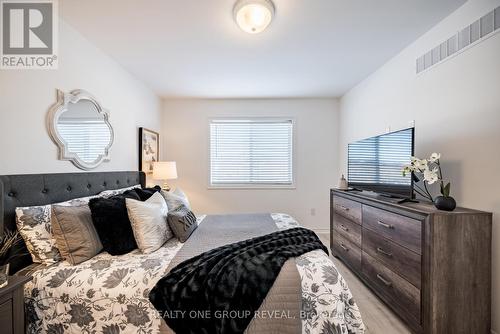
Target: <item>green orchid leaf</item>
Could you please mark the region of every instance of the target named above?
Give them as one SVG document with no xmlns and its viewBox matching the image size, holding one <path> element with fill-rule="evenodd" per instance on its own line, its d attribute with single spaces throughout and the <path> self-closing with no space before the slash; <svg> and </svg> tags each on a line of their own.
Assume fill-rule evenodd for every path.
<svg viewBox="0 0 500 334">
<path fill-rule="evenodd" d="M 443 196 L 448 197 L 449 197 L 450 193 L 450 188 L 451 186 L 449 181 L 444 188 L 443 195 Z"/>
</svg>

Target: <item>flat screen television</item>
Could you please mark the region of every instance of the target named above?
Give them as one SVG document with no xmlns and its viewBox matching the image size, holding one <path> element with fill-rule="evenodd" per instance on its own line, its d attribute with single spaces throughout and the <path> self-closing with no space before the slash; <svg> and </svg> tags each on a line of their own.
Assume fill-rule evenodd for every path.
<svg viewBox="0 0 500 334">
<path fill-rule="evenodd" d="M 361 190 L 373 191 L 387 196 L 410 199 L 414 198 L 413 181 L 411 174 L 404 176 L 402 174 L 402 169 L 405 165 L 409 164 L 414 153 L 414 128 L 410 128 L 397 131 L 358 141 L 348 145 L 348 183 L 350 187 Z"/>
</svg>

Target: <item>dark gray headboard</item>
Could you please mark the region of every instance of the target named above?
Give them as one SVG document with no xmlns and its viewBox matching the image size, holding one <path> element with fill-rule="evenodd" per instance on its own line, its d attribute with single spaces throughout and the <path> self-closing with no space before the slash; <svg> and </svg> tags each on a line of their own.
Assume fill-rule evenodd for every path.
<svg viewBox="0 0 500 334">
<path fill-rule="evenodd" d="M 63 174 L 37 174 L 0 176 L 0 236 L 5 229 L 16 230 L 15 217 L 15 207 L 43 205 L 66 201 L 71 199 L 95 195 L 105 190 L 111 190 L 141 184 L 144 188 L 146 179 L 144 172 L 134 171 L 124 172 L 67 173 Z M 23 243 L 9 252 L 12 273 L 30 264 L 31 259 Z"/>
<path fill-rule="evenodd" d="M 65 201 L 76 198 L 94 195 L 106 190 L 122 188 L 139 184 L 145 187 L 145 173 L 137 171 L 128 171 L 124 172 L 69 173 L 59 174 L 36 174 L 0 176 L 0 233 L 4 228 L 15 229 L 15 208 L 26 206 L 43 205 Z"/>
</svg>

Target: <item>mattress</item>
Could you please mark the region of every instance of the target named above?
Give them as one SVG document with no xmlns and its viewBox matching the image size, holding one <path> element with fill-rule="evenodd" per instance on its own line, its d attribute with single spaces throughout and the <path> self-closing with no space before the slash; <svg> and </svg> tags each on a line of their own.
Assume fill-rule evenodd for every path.
<svg viewBox="0 0 500 334">
<path fill-rule="evenodd" d="M 34 279 L 25 286 L 25 295 L 27 326 L 27 333 L 151 333 L 173 333 L 168 327 L 149 301 L 148 294 L 160 278 L 167 274 L 173 264 L 177 263 L 176 255 L 184 245 L 174 238 L 169 240 L 158 250 L 150 254 L 143 254 L 136 250 L 123 256 L 114 256 L 104 253 L 74 267 L 65 261 L 46 267 L 40 266 L 27 268 Z M 279 326 L 289 326 L 289 331 L 297 331 L 305 334 L 324 333 L 363 333 L 365 328 L 358 308 L 346 283 L 327 254 L 320 250 L 315 250 L 287 262 L 260 308 L 259 315 L 249 325 L 246 333 L 273 333 L 282 332 Z M 285 214 L 269 214 L 278 229 L 285 229 L 299 226 L 294 218 Z M 205 216 L 200 216 L 197 224 L 202 224 Z M 293 272 L 297 272 L 298 279 L 294 279 Z M 297 302 L 293 301 L 296 294 Z"/>
</svg>

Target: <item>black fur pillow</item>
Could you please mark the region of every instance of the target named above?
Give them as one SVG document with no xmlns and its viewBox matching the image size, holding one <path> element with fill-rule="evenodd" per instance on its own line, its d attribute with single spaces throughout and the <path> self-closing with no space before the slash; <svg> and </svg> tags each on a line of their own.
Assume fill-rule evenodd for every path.
<svg viewBox="0 0 500 334">
<path fill-rule="evenodd" d="M 92 221 L 103 246 L 103 250 L 112 255 L 120 255 L 125 254 L 137 248 L 137 246 L 128 216 L 125 200 L 127 198 L 138 200 L 141 199 L 135 190 L 131 190 L 108 198 L 95 198 L 88 201 L 92 216 Z"/>
<path fill-rule="evenodd" d="M 136 188 L 132 190 L 135 191 L 139 197 L 141 201 L 145 201 L 149 199 L 155 192 L 159 192 L 161 189 L 161 187 L 160 186 L 156 186 L 152 188 Z"/>
<path fill-rule="evenodd" d="M 126 191 L 124 193 L 112 196 L 108 198 L 95 198 L 88 201 L 92 216 L 92 221 L 103 246 L 103 250 L 112 255 L 120 255 L 128 253 L 137 248 L 137 246 L 129 218 L 125 199 L 128 198 L 143 201 L 147 200 L 156 192 L 162 189 L 158 186 L 151 188 L 146 188 L 142 189 L 138 188 Z"/>
</svg>

